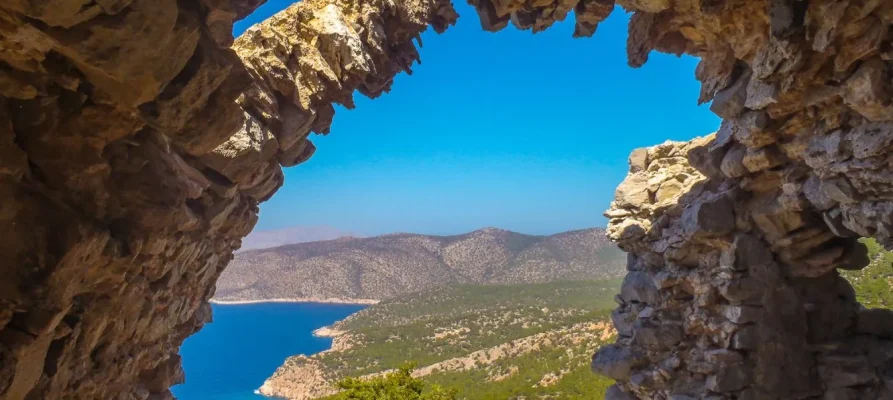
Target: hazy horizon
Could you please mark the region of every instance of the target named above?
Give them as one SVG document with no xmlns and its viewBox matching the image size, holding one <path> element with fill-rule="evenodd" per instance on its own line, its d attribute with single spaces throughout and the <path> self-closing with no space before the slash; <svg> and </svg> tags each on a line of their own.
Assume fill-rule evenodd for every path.
<svg viewBox="0 0 893 400">
<path fill-rule="evenodd" d="M 337 226 L 324 224 L 304 225 L 299 224 L 295 225 L 270 229 L 260 229 L 256 228 L 248 235 L 255 234 L 264 234 L 280 232 L 287 232 L 302 229 L 315 229 L 326 228 L 344 232 L 344 235 L 339 237 L 351 237 L 363 238 L 376 236 L 400 234 L 416 234 L 438 236 L 448 236 L 468 233 L 485 229 L 497 229 L 506 230 L 527 235 L 538 236 L 548 236 L 571 231 L 593 229 L 606 229 L 605 225 L 597 226 L 591 226 L 579 228 L 560 230 L 552 232 L 538 233 L 533 233 L 506 228 L 498 226 L 482 226 L 468 230 L 458 231 L 432 232 L 398 231 L 386 232 L 371 234 L 343 229 Z M 248 250 L 243 247 L 241 250 Z M 331 239 L 321 239 L 324 240 L 333 240 Z"/>
</svg>

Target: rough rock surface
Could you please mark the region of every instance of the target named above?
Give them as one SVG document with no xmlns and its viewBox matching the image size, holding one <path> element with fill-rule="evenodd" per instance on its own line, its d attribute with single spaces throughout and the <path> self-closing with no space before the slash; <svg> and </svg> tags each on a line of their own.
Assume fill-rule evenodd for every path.
<svg viewBox="0 0 893 400">
<path fill-rule="evenodd" d="M 260 0 L 13 0 L 0 3 L 0 233 L 0 275 L 0 399 L 171 399 L 168 387 L 184 379 L 177 350 L 182 341 L 212 317 L 208 301 L 217 278 L 257 219 L 257 205 L 282 185 L 281 167 L 298 164 L 313 154 L 309 132 L 327 133 L 336 102 L 350 106 L 354 90 L 373 97 L 388 89 L 393 74 L 408 69 L 418 56 L 413 39 L 430 25 L 441 31 L 457 18 L 450 3 L 438 0 L 372 1 L 361 2 L 305 0 L 252 29 L 233 44 L 232 22 L 259 6 Z"/>
<path fill-rule="evenodd" d="M 208 303 L 217 277 L 256 220 L 257 205 L 283 184 L 280 166 L 297 165 L 313 154 L 308 132 L 328 133 L 336 102 L 351 107 L 354 89 L 373 97 L 387 90 L 394 74 L 408 70 L 418 54 L 412 40 L 429 25 L 441 32 L 457 17 L 447 0 L 385 1 L 305 0 L 232 41 L 232 21 L 248 14 L 264 0 L 11 0 L 0 3 L 0 235 L 5 239 L 0 247 L 0 398 L 166 399 L 169 385 L 183 379 L 175 349 L 210 317 Z M 890 164 L 893 130 L 891 78 L 893 2 L 881 0 L 617 0 L 631 15 L 628 51 L 631 66 L 643 65 L 653 50 L 701 57 L 695 75 L 702 83 L 701 97 L 724 121 L 715 137 L 633 153 L 630 176 L 609 213 L 614 240 L 630 253 L 630 274 L 615 320 L 624 338 L 594 359 L 594 368 L 622 381 L 610 393 L 613 398 L 789 399 L 794 398 L 857 399 L 891 397 L 890 314 L 861 311 L 835 268 L 861 268 L 866 257 L 854 238 L 867 235 L 893 247 L 893 169 Z M 541 31 L 574 10 L 577 36 L 589 36 L 614 7 L 613 0 L 471 0 L 488 31 L 508 26 Z"/>
<path fill-rule="evenodd" d="M 890 151 L 893 140 L 890 27 L 893 3 L 881 1 L 676 1 L 654 14 L 637 0 L 630 28 L 630 63 L 636 65 L 647 58 L 647 50 L 683 50 L 702 57 L 696 73 L 703 84 L 701 101 L 713 100 L 711 109 L 724 119 L 717 134 L 687 143 L 670 143 L 636 151 L 630 158 L 630 172 L 608 213 L 610 237 L 629 253 L 628 274 L 613 317 L 621 336 L 615 345 L 593 356 L 593 370 L 620 380 L 612 393 L 616 398 L 669 399 L 893 399 L 891 331 L 874 327 L 891 325 L 890 314 L 865 310 L 856 302 L 852 288 L 836 271 L 867 266 L 866 249 L 856 239 L 871 236 L 888 246 L 893 245 Z"/>
<path fill-rule="evenodd" d="M 893 361 L 892 331 L 878 327 L 893 322 L 890 315 L 860 308 L 851 285 L 837 273 L 836 268 L 862 268 L 868 264 L 865 247 L 852 235 L 843 238 L 832 233 L 820 211 L 810 208 L 807 201 L 793 202 L 779 185 L 753 185 L 753 173 L 731 178 L 724 172 L 709 178 L 704 163 L 711 159 L 724 160 L 730 156 L 714 157 L 712 153 L 724 151 L 718 134 L 684 143 L 668 143 L 635 152 L 630 159 L 630 172 L 606 216 L 610 218 L 608 233 L 628 254 L 628 274 L 617 299 L 619 306 L 611 315 L 619 334 L 617 342 L 593 355 L 592 370 L 621 381 L 611 392 L 617 398 L 668 399 L 684 398 L 725 399 L 893 399 L 888 374 Z M 810 179 L 808 170 L 799 179 Z"/>
</svg>

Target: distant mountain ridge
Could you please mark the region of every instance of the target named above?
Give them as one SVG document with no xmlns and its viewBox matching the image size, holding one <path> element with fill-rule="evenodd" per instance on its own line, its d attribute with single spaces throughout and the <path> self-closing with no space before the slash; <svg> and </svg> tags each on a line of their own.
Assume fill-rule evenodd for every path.
<svg viewBox="0 0 893 400">
<path fill-rule="evenodd" d="M 320 241 L 331 240 L 343 237 L 359 237 L 363 236 L 352 232 L 344 231 L 328 226 L 319 225 L 317 226 L 298 226 L 274 230 L 258 231 L 254 231 L 242 240 L 242 246 L 238 252 L 242 252 L 255 249 L 269 248 L 292 244 Z"/>
<path fill-rule="evenodd" d="M 548 236 L 529 235 L 493 228 L 488 228 L 460 235 L 442 236 L 411 234 L 395 234 L 366 238 L 347 238 L 282 246 L 239 253 L 220 277 L 214 299 L 218 301 L 248 301 L 278 299 L 386 299 L 404 294 L 457 283 L 492 284 L 538 283 L 555 281 L 600 279 L 618 277 L 625 272 L 625 255 L 605 237 L 604 229 L 596 228 L 565 232 Z"/>
</svg>

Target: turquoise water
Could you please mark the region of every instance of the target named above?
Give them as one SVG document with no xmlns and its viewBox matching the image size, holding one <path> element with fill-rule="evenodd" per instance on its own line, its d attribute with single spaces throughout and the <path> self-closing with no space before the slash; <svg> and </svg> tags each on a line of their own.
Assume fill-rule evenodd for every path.
<svg viewBox="0 0 893 400">
<path fill-rule="evenodd" d="M 312 354 L 328 349 L 331 345 L 331 339 L 312 337 L 312 331 L 340 320 L 365 307 L 356 305 L 305 303 L 258 303 L 239 305 L 213 305 L 214 322 L 205 326 L 201 331 L 186 340 L 180 351 L 186 376 L 186 383 L 172 388 L 174 395 L 180 400 L 261 400 L 266 398 L 254 393 L 287 357 L 296 354 Z"/>
</svg>

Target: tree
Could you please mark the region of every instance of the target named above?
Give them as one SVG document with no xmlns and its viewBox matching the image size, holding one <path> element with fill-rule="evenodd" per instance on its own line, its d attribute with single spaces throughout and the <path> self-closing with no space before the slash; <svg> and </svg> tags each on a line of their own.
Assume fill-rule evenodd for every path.
<svg viewBox="0 0 893 400">
<path fill-rule="evenodd" d="M 347 378 L 340 381 L 335 385 L 343 391 L 329 398 L 333 400 L 457 400 L 457 394 L 455 390 L 446 390 L 438 385 L 432 385 L 426 389 L 426 383 L 412 376 L 413 364 L 405 364 L 396 371 L 370 379 Z"/>
</svg>

